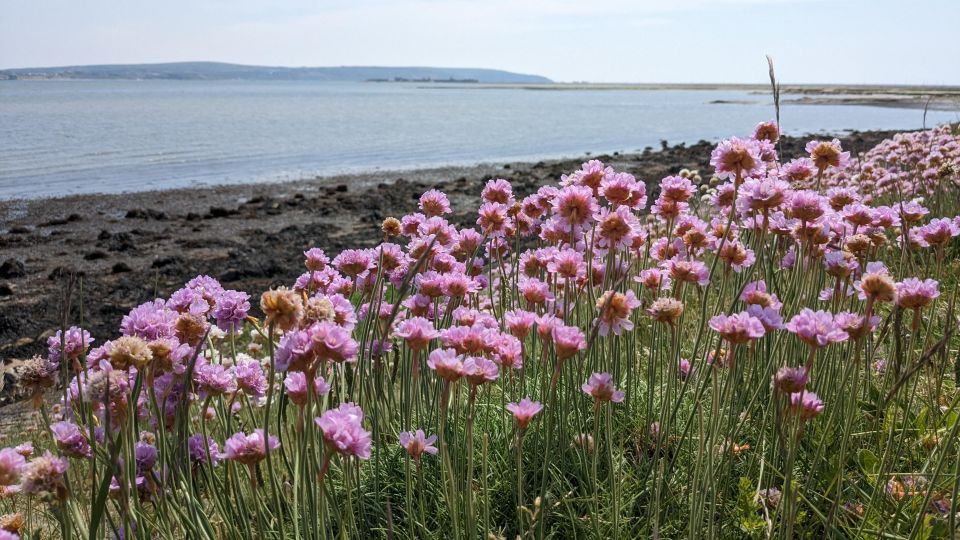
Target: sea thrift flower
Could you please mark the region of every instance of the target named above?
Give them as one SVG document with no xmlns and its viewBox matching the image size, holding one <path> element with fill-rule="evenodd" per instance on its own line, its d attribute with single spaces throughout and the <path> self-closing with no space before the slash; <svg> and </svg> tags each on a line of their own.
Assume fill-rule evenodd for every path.
<svg viewBox="0 0 960 540">
<path fill-rule="evenodd" d="M 362 428 L 363 412 L 361 408 L 352 403 L 343 403 L 336 409 L 332 409 L 325 412 L 319 417 L 315 418 L 315 423 L 322 431 L 325 444 L 327 448 L 348 457 L 353 456 L 363 460 L 370 459 L 372 442 L 371 434 Z"/>
<path fill-rule="evenodd" d="M 790 410 L 799 415 L 804 420 L 812 419 L 820 414 L 824 408 L 824 404 L 814 392 L 804 390 L 790 395 Z"/>
<path fill-rule="evenodd" d="M 518 309 L 504 312 L 504 319 L 506 326 L 510 333 L 519 339 L 524 340 L 531 330 L 536 320 L 536 314 L 528 311 Z"/>
<path fill-rule="evenodd" d="M 774 121 L 760 122 L 755 128 L 753 134 L 753 138 L 759 141 L 768 141 L 775 144 L 780 138 L 780 130 L 778 124 Z"/>
<path fill-rule="evenodd" d="M 654 291 L 665 289 L 669 289 L 671 284 L 671 280 L 668 274 L 663 270 L 659 268 L 643 269 L 634 279 L 635 282 L 642 284 L 644 288 Z"/>
<path fill-rule="evenodd" d="M 684 309 L 683 302 L 670 297 L 665 297 L 656 299 L 647 311 L 654 320 L 672 325 L 682 316 Z"/>
<path fill-rule="evenodd" d="M 440 378 L 448 382 L 454 382 L 464 375 L 464 366 L 460 356 L 455 349 L 437 349 L 430 353 L 427 364 L 429 368 L 434 370 Z"/>
<path fill-rule="evenodd" d="M 560 190 L 553 202 L 553 212 L 567 227 L 572 228 L 583 226 L 597 211 L 597 202 L 594 197 L 593 190 L 588 187 L 572 185 Z"/>
<path fill-rule="evenodd" d="M 303 372 L 295 371 L 287 374 L 284 380 L 284 385 L 287 395 L 291 402 L 300 407 L 306 405 L 308 399 L 307 392 L 307 380 L 306 376 Z M 330 387 L 323 377 L 318 376 L 314 380 L 314 385 L 315 395 L 319 396 L 327 394 L 330 391 Z"/>
<path fill-rule="evenodd" d="M 211 465 L 216 466 L 222 458 L 217 442 L 213 439 L 209 437 L 205 438 L 203 435 L 198 433 L 191 436 L 188 440 L 188 449 L 191 461 L 196 464 L 207 464 L 208 460 Z"/>
<path fill-rule="evenodd" d="M 936 280 L 930 279 L 921 280 L 916 278 L 907 278 L 896 285 L 896 301 L 897 305 L 906 309 L 918 310 L 929 305 L 935 299 L 940 295 L 939 288 L 939 284 Z"/>
<path fill-rule="evenodd" d="M 440 216 L 451 212 L 451 207 L 448 197 L 442 192 L 436 189 L 432 189 L 422 194 L 419 200 L 419 207 L 427 217 Z"/>
<path fill-rule="evenodd" d="M 787 330 L 797 335 L 799 339 L 813 348 L 820 348 L 830 344 L 844 341 L 848 338 L 848 334 L 839 328 L 835 322 L 832 314 L 826 311 L 814 311 L 805 307 L 801 312 L 793 317 L 785 326 Z"/>
<path fill-rule="evenodd" d="M 850 156 L 850 152 L 843 152 L 839 140 L 835 138 L 831 141 L 809 141 L 804 149 L 810 154 L 810 158 L 815 166 L 821 173 L 829 167 L 842 168 L 849 162 Z"/>
<path fill-rule="evenodd" d="M 588 381 L 581 386 L 583 392 L 594 397 L 598 402 L 603 401 L 611 401 L 615 403 L 619 403 L 623 401 L 625 396 L 623 392 L 616 389 L 614 385 L 612 376 L 608 373 L 602 372 L 600 373 L 593 373 L 588 379 Z"/>
<path fill-rule="evenodd" d="M 746 343 L 752 340 L 761 338 L 765 333 L 764 326 L 760 320 L 744 312 L 730 315 L 718 315 L 711 318 L 709 322 L 709 326 L 720 334 L 723 339 L 733 344 L 739 344 Z"/>
<path fill-rule="evenodd" d="M 65 334 L 66 338 L 61 341 L 62 331 L 58 330 L 54 336 L 49 337 L 47 341 L 48 349 L 48 359 L 55 364 L 59 365 L 62 353 L 68 360 L 78 360 L 82 355 L 86 353 L 93 340 L 90 333 L 77 327 L 73 326 L 68 329 Z"/>
<path fill-rule="evenodd" d="M 305 265 L 308 270 L 312 272 L 325 270 L 324 269 L 330 262 L 329 258 L 322 249 L 314 247 L 304 252 L 305 261 Z"/>
<path fill-rule="evenodd" d="M 426 436 L 423 430 L 418 429 L 414 432 L 401 432 L 399 435 L 399 444 L 406 450 L 410 457 L 419 462 L 421 455 L 425 452 L 431 455 L 437 455 L 438 449 L 434 444 L 437 440 L 437 435 Z"/>
<path fill-rule="evenodd" d="M 239 361 L 234 368 L 234 372 L 239 390 L 252 397 L 259 398 L 265 395 L 267 387 L 267 378 L 259 362 L 253 359 Z"/>
<path fill-rule="evenodd" d="M 280 444 L 277 438 L 272 435 L 266 440 L 262 429 L 256 429 L 250 434 L 246 434 L 242 432 L 238 432 L 225 441 L 224 448 L 224 458 L 250 466 L 257 464 L 265 458 L 268 451 L 278 449 Z"/>
<path fill-rule="evenodd" d="M 554 328 L 552 332 L 554 347 L 558 360 L 562 361 L 574 356 L 579 352 L 585 350 L 587 345 L 583 332 L 578 327 L 561 325 Z"/>
<path fill-rule="evenodd" d="M 301 296 L 295 291 L 284 288 L 280 288 L 264 292 L 261 298 L 261 309 L 266 316 L 265 323 L 268 326 L 274 325 L 285 331 L 294 328 L 299 322 L 303 315 L 303 302 Z"/>
<path fill-rule="evenodd" d="M 226 290 L 218 297 L 214 308 L 213 315 L 217 322 L 217 326 L 222 330 L 229 332 L 236 332 L 240 330 L 250 308 L 249 297 L 248 293 L 230 290 Z"/>
<path fill-rule="evenodd" d="M 861 299 L 878 302 L 889 302 L 895 300 L 896 289 L 896 285 L 885 265 L 880 262 L 872 262 L 867 264 L 866 270 L 859 281 L 855 283 L 856 288 L 860 291 L 859 295 Z"/>
<path fill-rule="evenodd" d="M 780 392 L 788 394 L 792 394 L 803 391 L 807 384 L 809 379 L 806 369 L 802 368 L 783 367 L 779 369 L 774 377 L 774 387 Z"/>
<path fill-rule="evenodd" d="M 440 336 L 430 321 L 422 317 L 413 317 L 398 324 L 394 334 L 403 339 L 411 350 L 417 351 L 425 349 L 432 340 Z"/>
<path fill-rule="evenodd" d="M 596 305 L 599 315 L 595 322 L 598 326 L 600 335 L 605 336 L 612 332 L 616 335 L 620 335 L 623 330 L 632 330 L 634 325 L 630 318 L 632 311 L 641 305 L 632 290 L 628 290 L 625 294 L 611 291 L 605 292 L 597 301 Z"/>
<path fill-rule="evenodd" d="M 834 317 L 834 321 L 840 329 L 848 333 L 850 339 L 858 340 L 865 336 L 868 332 L 872 332 L 881 321 L 880 317 L 876 316 L 871 316 L 869 321 L 866 321 L 863 315 L 846 312 L 839 312 Z"/>
<path fill-rule="evenodd" d="M 462 368 L 463 377 L 467 379 L 471 385 L 477 386 L 496 380 L 499 374 L 499 369 L 496 363 L 488 359 L 480 357 L 469 357 L 463 361 Z"/>
<path fill-rule="evenodd" d="M 816 174 L 816 170 L 812 161 L 807 158 L 798 158 L 786 163 L 781 170 L 781 174 L 784 179 L 796 185 L 803 185 Z"/>
<path fill-rule="evenodd" d="M 68 459 L 55 456 L 46 450 L 43 455 L 35 458 L 28 463 L 21 472 L 21 481 L 20 488 L 22 492 L 28 495 L 60 500 L 64 499 L 67 495 L 64 480 L 64 475 L 69 467 Z"/>
<path fill-rule="evenodd" d="M 534 417 L 543 409 L 543 405 L 539 402 L 533 401 L 528 398 L 524 398 L 517 402 L 511 402 L 506 405 L 506 409 L 514 415 L 518 428 L 521 432 L 526 429 Z"/>
<path fill-rule="evenodd" d="M 179 314 L 168 307 L 163 299 L 157 299 L 151 302 L 144 303 L 130 311 L 128 315 L 124 316 L 121 325 L 121 331 L 124 336 L 135 336 L 147 340 L 153 340 L 161 338 L 174 336 L 174 326 Z"/>
<path fill-rule="evenodd" d="M 144 340 L 134 336 L 123 336 L 109 343 L 108 354 L 109 362 L 114 369 L 125 370 L 131 367 L 142 369 L 150 363 L 153 359 L 152 351 Z"/>
<path fill-rule="evenodd" d="M 92 457 L 92 450 L 86 436 L 81 431 L 77 425 L 68 421 L 61 421 L 50 425 L 53 438 L 61 452 L 68 457 L 86 459 Z"/>
<path fill-rule="evenodd" d="M 693 370 L 692 364 L 689 360 L 681 357 L 678 361 L 678 376 L 681 380 L 685 380 L 690 377 Z"/>
<path fill-rule="evenodd" d="M 19 480 L 21 473 L 26 465 L 26 460 L 24 456 L 16 450 L 12 448 L 3 448 L 0 452 L 0 486 L 8 486 L 15 485 Z"/>
<path fill-rule="evenodd" d="M 350 336 L 349 332 L 336 324 L 328 322 L 318 322 L 307 329 L 311 342 L 311 349 L 320 361 L 332 361 L 337 363 L 350 362 L 355 362 L 358 349 L 358 345 Z"/>
<path fill-rule="evenodd" d="M 762 170 L 762 161 L 760 155 L 760 148 L 756 140 L 745 140 L 734 137 L 723 141 L 714 149 L 711 155 L 710 163 L 716 170 L 717 176 L 723 179 L 742 179 L 759 174 Z"/>
<path fill-rule="evenodd" d="M 203 397 L 231 394 L 237 390 L 237 382 L 233 373 L 222 365 L 210 363 L 195 366 L 193 378 L 197 384 L 199 393 Z"/>
</svg>

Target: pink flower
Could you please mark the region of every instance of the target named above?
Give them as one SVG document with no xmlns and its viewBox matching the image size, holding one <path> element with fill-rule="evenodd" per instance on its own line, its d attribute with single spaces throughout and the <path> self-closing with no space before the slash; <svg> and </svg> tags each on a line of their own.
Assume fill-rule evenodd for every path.
<svg viewBox="0 0 960 540">
<path fill-rule="evenodd" d="M 565 248 L 554 252 L 547 264 L 548 271 L 561 277 L 567 279 L 578 279 L 584 276 L 586 272 L 586 268 L 583 256 L 580 252 L 569 248 Z"/>
<path fill-rule="evenodd" d="M 217 322 L 217 326 L 222 330 L 230 332 L 239 332 L 250 308 L 249 296 L 247 293 L 233 290 L 224 290 L 217 298 L 213 312 L 213 316 Z"/>
<path fill-rule="evenodd" d="M 668 271 L 671 278 L 677 282 L 695 283 L 701 286 L 707 285 L 710 279 L 709 270 L 703 262 L 696 260 L 685 260 L 677 258 L 673 258 L 661 264 L 661 267 Z"/>
<path fill-rule="evenodd" d="M 652 291 L 656 291 L 664 289 L 669 289 L 671 284 L 671 280 L 669 276 L 664 270 L 657 268 L 643 269 L 634 279 L 635 282 L 640 283 L 646 288 Z"/>
<path fill-rule="evenodd" d="M 834 317 L 834 321 L 840 329 L 848 333 L 850 339 L 858 340 L 877 327 L 881 320 L 878 316 L 871 316 L 869 321 L 865 325 L 864 316 L 850 312 L 838 312 Z"/>
<path fill-rule="evenodd" d="M 81 431 L 77 425 L 72 422 L 66 421 L 62 421 L 51 424 L 50 427 L 52 434 L 57 446 L 64 455 L 68 457 L 79 458 L 90 458 L 92 455 L 92 450 L 85 434 Z"/>
<path fill-rule="evenodd" d="M 236 377 L 238 389 L 251 397 L 259 398 L 265 395 L 267 387 L 267 380 L 259 361 L 252 359 L 238 361 L 234 368 L 234 373 Z"/>
<path fill-rule="evenodd" d="M 526 429 L 534 417 L 543 410 L 543 405 L 539 402 L 533 401 L 528 398 L 524 398 L 517 402 L 511 402 L 506 405 L 506 409 L 513 414 L 516 420 L 518 428 L 522 431 Z"/>
<path fill-rule="evenodd" d="M 605 198 L 614 205 L 625 205 L 635 209 L 645 208 L 647 200 L 645 184 L 636 180 L 634 176 L 627 173 L 614 173 L 610 175 L 605 175 L 600 185 L 599 194 Z"/>
<path fill-rule="evenodd" d="M 350 336 L 350 332 L 332 322 L 322 321 L 313 324 L 307 331 L 311 341 L 311 349 L 318 359 L 322 361 L 332 361 L 337 363 L 350 362 L 355 362 L 358 349 L 358 345 Z"/>
<path fill-rule="evenodd" d="M 687 178 L 679 176 L 667 176 L 661 180 L 660 186 L 661 194 L 660 196 L 676 202 L 686 202 L 693 196 L 695 189 L 691 181 Z"/>
<path fill-rule="evenodd" d="M 571 185 L 560 190 L 553 202 L 553 212 L 563 223 L 572 228 L 579 227 L 585 225 L 596 212 L 598 207 L 597 201 L 594 197 L 593 190 L 588 187 L 575 185 Z"/>
<path fill-rule="evenodd" d="M 50 451 L 45 450 L 44 454 L 33 459 L 21 470 L 21 479 L 20 488 L 23 493 L 34 496 L 63 498 L 66 494 L 64 482 L 64 475 L 68 469 L 69 463 L 67 459 L 54 456 Z"/>
<path fill-rule="evenodd" d="M 816 170 L 812 161 L 808 158 L 798 158 L 786 163 L 781 170 L 781 174 L 784 179 L 796 185 L 802 185 L 809 180 L 816 174 Z"/>
<path fill-rule="evenodd" d="M 598 244 L 603 247 L 618 249 L 630 246 L 635 230 L 639 228 L 639 222 L 628 206 L 619 206 L 611 211 L 608 207 L 601 208 L 599 212 L 594 215 L 597 225 L 596 229 L 599 240 Z"/>
<path fill-rule="evenodd" d="M 436 372 L 439 377 L 449 382 L 454 382 L 464 375 L 464 366 L 459 354 L 453 349 L 438 349 L 431 352 L 428 358 L 428 367 Z"/>
<path fill-rule="evenodd" d="M 440 334 L 434 327 L 430 321 L 422 317 L 413 317 L 399 323 L 394 334 L 403 339 L 411 349 L 417 351 L 425 349 L 433 339 L 437 338 Z"/>
<path fill-rule="evenodd" d="M 753 132 L 752 138 L 761 141 L 768 141 L 775 144 L 780 138 L 780 129 L 778 125 L 775 121 L 759 122 Z"/>
<path fill-rule="evenodd" d="M 786 209 L 787 216 L 807 222 L 813 222 L 823 216 L 826 210 L 826 205 L 821 195 L 814 191 L 808 190 L 799 190 L 792 193 L 787 202 Z"/>
<path fill-rule="evenodd" d="M 901 308 L 917 310 L 927 306 L 940 295 L 939 288 L 939 284 L 936 280 L 930 279 L 920 280 L 916 278 L 907 278 L 896 285 L 896 302 Z"/>
<path fill-rule="evenodd" d="M 785 326 L 787 330 L 797 335 L 799 339 L 813 348 L 820 348 L 830 344 L 844 341 L 848 339 L 849 335 L 838 327 L 831 312 L 823 311 L 814 311 L 805 307 L 801 312 L 794 316 Z"/>
<path fill-rule="evenodd" d="M 307 383 L 305 374 L 298 371 L 296 372 L 290 372 L 285 376 L 284 385 L 288 398 L 296 405 L 302 407 L 306 404 L 308 399 L 307 392 Z M 314 379 L 314 386 L 316 395 L 318 396 L 327 394 L 330 390 L 330 386 L 326 382 L 324 378 L 319 376 Z"/>
<path fill-rule="evenodd" d="M 451 212 L 451 207 L 448 197 L 442 192 L 436 189 L 432 189 L 422 194 L 419 200 L 419 207 L 427 217 L 440 216 Z"/>
<path fill-rule="evenodd" d="M 816 393 L 804 390 L 790 395 L 790 410 L 805 420 L 811 419 L 821 414 L 825 407 L 823 401 L 819 399 Z"/>
<path fill-rule="evenodd" d="M 518 283 L 518 288 L 521 294 L 528 304 L 533 305 L 540 305 L 555 299 L 554 295 L 550 291 L 549 285 L 535 278 L 521 277 Z"/>
<path fill-rule="evenodd" d="M 718 315 L 711 318 L 709 322 L 709 326 L 720 334 L 723 339 L 733 344 L 740 344 L 748 342 L 752 340 L 761 338 L 765 333 L 765 329 L 761 321 L 747 313 L 743 312 L 730 315 Z"/>
<path fill-rule="evenodd" d="M 361 408 L 352 403 L 343 403 L 336 409 L 332 409 L 325 412 L 319 417 L 315 418 L 315 423 L 322 431 L 325 444 L 328 448 L 346 456 L 353 456 L 365 460 L 370 458 L 372 442 L 371 434 L 362 428 L 363 412 Z"/>
<path fill-rule="evenodd" d="M 16 484 L 19 480 L 22 471 L 26 465 L 26 461 L 23 455 L 22 455 L 13 448 L 3 448 L 0 452 L 0 486 L 10 486 Z"/>
<path fill-rule="evenodd" d="M 249 435 L 242 432 L 238 432 L 225 441 L 224 448 L 224 458 L 248 465 L 255 465 L 265 458 L 268 450 L 272 450 L 279 448 L 280 444 L 277 438 L 272 435 L 266 440 L 262 429 L 256 429 Z"/>
<path fill-rule="evenodd" d="M 342 252 L 334 258 L 332 264 L 342 273 L 352 278 L 365 274 L 373 265 L 374 261 L 370 250 L 362 250 L 350 249 Z"/>
<path fill-rule="evenodd" d="M 587 346 L 585 337 L 582 331 L 578 327 L 561 325 L 554 328 L 552 332 L 554 347 L 558 360 L 562 361 L 574 356 L 579 352 L 585 350 Z"/>
<path fill-rule="evenodd" d="M 62 342 L 61 339 L 62 330 L 58 330 L 55 335 L 47 338 L 48 352 L 48 359 L 55 364 L 59 365 L 62 353 L 70 360 L 78 360 L 82 355 L 86 353 L 90 345 L 94 341 L 89 332 L 74 326 L 66 330 L 66 337 Z"/>
<path fill-rule="evenodd" d="M 611 374 L 603 372 L 601 373 L 593 373 L 588 379 L 588 381 L 581 386 L 583 392 L 594 397 L 598 401 L 611 401 L 615 403 L 619 403 L 623 401 L 625 396 L 623 392 L 616 389 Z"/>
<path fill-rule="evenodd" d="M 509 311 L 504 314 L 504 319 L 507 329 L 520 340 L 524 340 L 531 330 L 536 320 L 536 314 L 528 311 L 518 309 Z"/>
<path fill-rule="evenodd" d="M 742 179 L 760 174 L 762 170 L 762 162 L 759 144 L 754 140 L 745 140 L 734 137 L 723 141 L 711 153 L 710 165 L 716 169 L 717 176 L 724 179 Z"/>
<path fill-rule="evenodd" d="M 419 429 L 414 432 L 401 432 L 399 435 L 399 443 L 408 453 L 413 459 L 418 461 L 424 452 L 431 455 L 437 455 L 438 449 L 434 444 L 437 439 L 437 435 L 426 436 L 423 430 Z"/>
<path fill-rule="evenodd" d="M 478 386 L 488 382 L 492 382 L 498 378 L 499 370 L 497 364 L 487 358 L 471 356 L 464 360 L 462 366 L 462 373 L 472 386 Z"/>
<path fill-rule="evenodd" d="M 818 141 L 814 140 L 807 143 L 805 149 L 810 154 L 810 158 L 816 168 L 817 167 L 821 172 L 829 167 L 842 168 L 846 166 L 850 159 L 850 152 L 843 152 L 839 140 L 835 138 L 831 141 Z"/>
<path fill-rule="evenodd" d="M 305 262 L 306 267 L 310 272 L 321 271 L 330 263 L 330 260 L 322 249 L 314 247 L 304 252 Z"/>
<path fill-rule="evenodd" d="M 797 393 L 803 391 L 809 380 L 807 372 L 805 368 L 781 367 L 774 376 L 774 387 L 780 392 L 791 394 Z"/>
<path fill-rule="evenodd" d="M 598 326 L 600 335 L 605 336 L 612 332 L 616 335 L 620 335 L 623 330 L 632 330 L 634 326 L 630 318 L 632 311 L 641 305 L 632 290 L 628 290 L 625 294 L 611 291 L 605 292 L 597 301 L 598 317 L 595 321 Z"/>
<path fill-rule="evenodd" d="M 484 201 L 506 205 L 510 205 L 514 202 L 511 185 L 506 179 L 494 179 L 488 181 L 483 190 L 481 196 Z"/>
<path fill-rule="evenodd" d="M 477 224 L 485 235 L 493 237 L 502 236 L 506 234 L 507 230 L 511 225 L 508 215 L 509 208 L 504 204 L 487 202 L 482 205 L 478 211 L 479 216 L 477 222 Z"/>
</svg>

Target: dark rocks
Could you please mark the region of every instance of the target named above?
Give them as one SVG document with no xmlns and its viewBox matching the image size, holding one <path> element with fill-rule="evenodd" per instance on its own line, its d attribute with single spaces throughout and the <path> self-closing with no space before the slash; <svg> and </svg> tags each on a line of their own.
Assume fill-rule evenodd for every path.
<svg viewBox="0 0 960 540">
<path fill-rule="evenodd" d="M 29 228 L 25 226 L 14 226 L 8 231 L 12 234 L 26 234 L 30 232 Z"/>
<path fill-rule="evenodd" d="M 8 283 L 0 283 L 0 297 L 12 296 L 14 291 L 13 285 Z"/>
<path fill-rule="evenodd" d="M 100 260 L 108 258 L 108 254 L 102 251 L 94 251 L 87 253 L 83 256 L 84 260 L 91 261 Z"/>
<path fill-rule="evenodd" d="M 125 216 L 126 219 L 151 219 L 160 221 L 168 219 L 168 215 L 165 212 L 150 208 L 150 209 L 135 208 L 135 209 L 128 210 Z"/>
<path fill-rule="evenodd" d="M 131 272 L 132 268 L 127 264 L 123 262 L 119 262 L 114 264 L 111 270 L 112 273 L 115 274 Z"/>
<path fill-rule="evenodd" d="M 174 256 L 165 256 L 157 258 L 151 263 L 151 268 L 162 268 L 170 266 L 179 265 L 184 262 L 182 257 L 177 256 L 173 255 Z"/>
<path fill-rule="evenodd" d="M 238 214 L 238 210 L 234 209 L 229 209 L 222 207 L 210 207 L 209 211 L 206 217 L 209 218 L 222 218 L 232 216 Z"/>
<path fill-rule="evenodd" d="M 26 273 L 24 264 L 18 260 L 10 258 L 4 261 L 0 266 L 0 278 L 15 278 L 24 276 Z"/>
</svg>

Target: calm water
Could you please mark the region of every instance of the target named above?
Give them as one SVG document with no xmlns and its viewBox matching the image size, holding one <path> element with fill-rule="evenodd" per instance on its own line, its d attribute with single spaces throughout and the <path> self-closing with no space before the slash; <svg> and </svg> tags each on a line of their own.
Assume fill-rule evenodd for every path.
<svg viewBox="0 0 960 540">
<path fill-rule="evenodd" d="M 544 158 L 657 146 L 660 140 L 692 142 L 748 132 L 757 122 L 773 116 L 768 97 L 741 92 L 693 91 L 542 91 L 467 87 L 427 89 L 402 84 L 214 81 L 0 81 L 0 198 L 30 198 L 78 193 L 135 191 L 175 187 L 282 180 L 346 172 Z M 850 106 L 788 106 L 781 112 L 785 130 L 792 134 L 859 129 L 918 128 L 922 121 L 922 111 Z M 927 124 L 955 119 L 955 113 L 930 112 Z M 711 100 L 748 101 L 735 104 L 709 104 Z"/>
</svg>

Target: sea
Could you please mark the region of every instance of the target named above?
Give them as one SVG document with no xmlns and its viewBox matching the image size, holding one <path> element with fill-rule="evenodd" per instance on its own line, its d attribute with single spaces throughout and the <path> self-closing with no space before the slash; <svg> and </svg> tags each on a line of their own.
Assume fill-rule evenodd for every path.
<svg viewBox="0 0 960 540">
<path fill-rule="evenodd" d="M 116 193 L 225 184 L 273 182 L 360 172 L 407 170 L 438 166 L 535 160 L 659 147 L 662 142 L 687 143 L 748 134 L 757 123 L 775 115 L 770 94 L 724 90 L 551 90 L 446 84 L 294 81 L 17 80 L 0 82 L 0 199 L 30 199 L 92 193 Z M 783 105 L 780 121 L 786 134 L 839 133 L 852 129 L 917 129 L 925 123 L 922 110 L 842 105 Z M 929 111 L 925 125 L 958 120 L 955 112 Z"/>
</svg>

